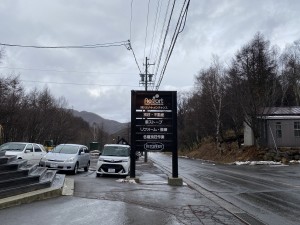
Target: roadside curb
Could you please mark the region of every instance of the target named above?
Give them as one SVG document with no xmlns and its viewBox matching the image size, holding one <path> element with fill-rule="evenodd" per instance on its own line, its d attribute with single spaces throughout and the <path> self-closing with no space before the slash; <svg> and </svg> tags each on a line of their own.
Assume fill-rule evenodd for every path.
<svg viewBox="0 0 300 225">
<path fill-rule="evenodd" d="M 72 196 L 74 192 L 74 179 L 70 178 L 65 178 L 64 184 L 62 190 L 62 195 L 67 196 Z"/>
</svg>

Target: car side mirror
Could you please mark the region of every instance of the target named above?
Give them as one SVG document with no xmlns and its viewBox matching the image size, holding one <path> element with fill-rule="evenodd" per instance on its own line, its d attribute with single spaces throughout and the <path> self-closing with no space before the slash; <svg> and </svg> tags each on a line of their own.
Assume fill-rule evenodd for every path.
<svg viewBox="0 0 300 225">
<path fill-rule="evenodd" d="M 26 148 L 25 153 L 30 153 L 32 151 L 27 149 Z"/>
</svg>

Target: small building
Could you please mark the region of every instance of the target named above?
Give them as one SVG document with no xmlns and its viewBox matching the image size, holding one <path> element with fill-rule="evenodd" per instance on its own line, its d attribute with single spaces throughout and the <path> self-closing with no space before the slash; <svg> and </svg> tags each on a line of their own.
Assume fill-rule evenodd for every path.
<svg viewBox="0 0 300 225">
<path fill-rule="evenodd" d="M 300 107 L 268 107 L 270 108 L 265 108 L 263 112 L 259 117 L 260 125 L 259 123 L 260 130 L 260 134 L 259 145 L 267 147 L 300 147 Z M 245 122 L 244 129 L 244 146 L 250 146 L 254 144 L 254 138 L 252 130 Z"/>
</svg>

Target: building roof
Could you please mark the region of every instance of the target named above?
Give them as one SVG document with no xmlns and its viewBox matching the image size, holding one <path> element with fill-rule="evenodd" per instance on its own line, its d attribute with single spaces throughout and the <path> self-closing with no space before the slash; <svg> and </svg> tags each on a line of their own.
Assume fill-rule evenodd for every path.
<svg viewBox="0 0 300 225">
<path fill-rule="evenodd" d="M 288 115 L 284 116 L 264 116 L 260 119 L 276 120 L 300 120 L 300 116 Z"/>
<path fill-rule="evenodd" d="M 300 117 L 300 107 L 298 106 L 294 107 L 268 107 L 264 108 L 263 112 L 262 114 L 266 116 L 290 116 L 288 115 L 294 116 L 299 115 Z"/>
</svg>

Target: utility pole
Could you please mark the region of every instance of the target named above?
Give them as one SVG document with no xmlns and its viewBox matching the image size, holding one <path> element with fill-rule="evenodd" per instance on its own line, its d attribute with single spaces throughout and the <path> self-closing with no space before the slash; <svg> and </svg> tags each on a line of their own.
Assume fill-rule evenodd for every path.
<svg viewBox="0 0 300 225">
<path fill-rule="evenodd" d="M 94 121 L 93 126 L 93 140 L 95 143 L 96 139 L 96 124 Z"/>
<path fill-rule="evenodd" d="M 4 141 L 3 140 L 3 127 L 0 123 L 0 145 L 2 145 Z"/>
<path fill-rule="evenodd" d="M 148 61 L 149 60 L 146 56 L 145 65 L 144 63 L 145 68 L 145 72 L 144 74 L 140 74 L 141 79 L 139 83 L 141 84 L 139 85 L 144 85 L 145 87 L 145 91 L 148 91 L 148 86 L 153 85 L 154 83 L 152 79 L 153 78 L 153 74 L 149 74 L 148 71 L 148 66 L 153 65 L 155 64 L 149 64 Z"/>
<path fill-rule="evenodd" d="M 153 74 L 148 74 L 148 66 L 153 65 L 155 64 L 149 64 L 148 61 L 149 60 L 148 57 L 146 57 L 144 67 L 145 65 L 145 72 L 144 74 L 140 74 L 141 78 L 140 84 L 144 85 L 145 87 L 145 91 L 148 91 L 148 85 L 153 85 L 154 83 L 152 77 L 153 79 Z M 144 161 L 145 162 L 149 161 L 147 160 L 148 156 L 147 154 L 147 150 L 145 150 Z"/>
</svg>

